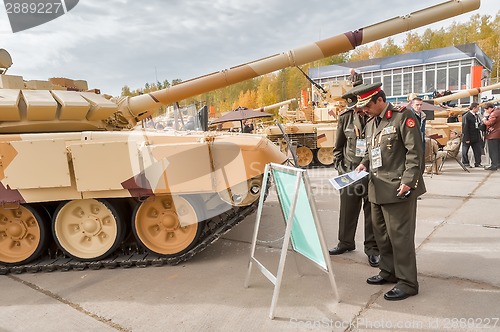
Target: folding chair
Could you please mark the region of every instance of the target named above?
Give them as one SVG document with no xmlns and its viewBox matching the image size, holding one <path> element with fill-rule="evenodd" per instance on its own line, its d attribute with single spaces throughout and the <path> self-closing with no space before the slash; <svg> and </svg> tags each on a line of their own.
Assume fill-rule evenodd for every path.
<svg viewBox="0 0 500 332">
<path fill-rule="evenodd" d="M 460 158 L 458 153 L 455 157 L 451 156 L 447 156 L 449 155 L 447 153 L 443 159 L 443 161 L 439 168 L 439 171 L 441 171 L 446 160 L 451 159 L 455 160 L 462 168 L 464 170 L 469 173 L 470 173 L 470 170 L 466 168 L 466 167 L 459 158 Z"/>
</svg>

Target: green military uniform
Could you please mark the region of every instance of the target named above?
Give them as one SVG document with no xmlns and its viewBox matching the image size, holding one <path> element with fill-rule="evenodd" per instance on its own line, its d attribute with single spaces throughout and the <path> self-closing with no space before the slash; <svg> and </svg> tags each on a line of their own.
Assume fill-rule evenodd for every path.
<svg viewBox="0 0 500 332">
<path fill-rule="evenodd" d="M 364 251 L 368 256 L 373 255 L 378 255 L 379 253 L 373 232 L 373 228 L 371 216 L 371 206 L 368 200 L 368 178 L 365 177 L 353 185 L 340 190 L 340 208 L 338 237 L 339 241 L 338 248 L 352 250 L 355 246 L 355 234 L 361 208 L 363 205 L 364 217 Z M 366 116 L 360 116 L 351 109 L 347 109 L 339 116 L 336 135 L 336 142 L 334 150 L 335 164 L 340 175 L 353 171 L 358 166 L 362 159 L 362 156 L 356 156 L 356 142 L 360 139 L 365 139 L 365 134 Z"/>
<path fill-rule="evenodd" d="M 412 111 L 407 109 L 399 110 L 395 109 L 392 104 L 388 103 L 386 107 L 379 117 L 381 122 L 373 121 L 367 128 L 367 141 L 368 151 L 362 162 L 366 167 L 370 166 L 370 177 L 368 197 L 372 205 L 372 216 L 375 236 L 380 253 L 380 276 L 389 281 L 397 282 L 396 287 L 410 295 L 414 295 L 418 293 L 415 245 L 414 240 L 415 236 L 417 197 L 426 191 L 422 176 L 422 169 L 424 165 L 422 140 L 418 123 Z M 406 199 L 397 198 L 397 191 L 402 183 L 411 188 L 411 195 Z"/>
</svg>

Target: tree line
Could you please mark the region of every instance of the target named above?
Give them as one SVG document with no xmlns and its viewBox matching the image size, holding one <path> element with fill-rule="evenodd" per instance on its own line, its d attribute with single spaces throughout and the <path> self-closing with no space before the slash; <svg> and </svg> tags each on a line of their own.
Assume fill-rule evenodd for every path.
<svg viewBox="0 0 500 332">
<path fill-rule="evenodd" d="M 309 68 L 383 57 L 407 53 L 472 43 L 476 43 L 493 62 L 492 78 L 499 79 L 500 45 L 500 10 L 495 16 L 474 14 L 467 22 L 461 23 L 453 22 L 450 26 L 436 30 L 428 28 L 421 34 L 414 32 L 408 32 L 401 45 L 396 44 L 393 38 L 387 38 L 384 43 L 376 42 L 358 47 L 354 50 L 333 56 L 304 65 L 302 69 L 306 74 Z M 216 114 L 228 111 L 240 106 L 255 108 L 273 104 L 285 100 L 299 97 L 301 90 L 306 89 L 311 85 L 297 68 L 287 68 L 280 71 L 245 81 L 182 101 L 183 106 L 201 101 L 205 102 Z M 173 79 L 170 83 L 167 79 L 161 82 L 146 83 L 144 87 L 132 90 L 127 86 L 122 87 L 122 96 L 133 96 L 169 87 L 183 81 L 179 79 Z"/>
</svg>

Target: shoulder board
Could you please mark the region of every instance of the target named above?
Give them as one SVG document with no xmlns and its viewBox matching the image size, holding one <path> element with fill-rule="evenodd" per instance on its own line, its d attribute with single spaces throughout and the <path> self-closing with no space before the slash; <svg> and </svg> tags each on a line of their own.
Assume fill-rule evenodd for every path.
<svg viewBox="0 0 500 332">
<path fill-rule="evenodd" d="M 351 109 L 346 108 L 346 109 L 339 113 L 339 116 L 346 114 L 349 112 L 353 112 L 353 111 L 352 107 Z"/>
<path fill-rule="evenodd" d="M 406 106 L 407 105 L 401 105 L 399 106 L 395 106 L 393 110 L 393 111 L 400 112 L 401 112 L 407 109 Z"/>
</svg>

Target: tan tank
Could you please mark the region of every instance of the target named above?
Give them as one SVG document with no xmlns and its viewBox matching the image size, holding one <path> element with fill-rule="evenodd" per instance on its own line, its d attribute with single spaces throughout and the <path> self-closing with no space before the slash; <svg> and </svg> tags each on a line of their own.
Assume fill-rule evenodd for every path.
<svg viewBox="0 0 500 332">
<path fill-rule="evenodd" d="M 433 135 L 441 145 L 445 145 L 449 139 L 450 129 L 458 129 L 461 133 L 462 127 L 461 118 L 462 114 L 468 111 L 468 108 L 464 107 L 449 107 L 441 111 L 434 112 L 434 120 L 427 121 L 428 125 L 426 125 L 426 134 L 429 136 Z M 446 102 L 474 96 L 484 92 L 500 88 L 500 82 L 486 86 L 463 90 L 445 96 L 432 99 L 433 105 L 440 105 Z M 459 117 L 460 122 L 447 123 L 447 120 L 451 113 Z M 486 103 L 481 103 L 480 106 L 482 106 Z"/>
<path fill-rule="evenodd" d="M 25 82 L 21 76 L 5 75 L 11 58 L 2 51 L 0 56 L 2 68 L 0 83 L 0 260 L 2 273 L 91 267 L 175 263 L 192 257 L 245 217 L 255 206 L 259 195 L 264 167 L 269 162 L 282 163 L 286 158 L 277 147 L 263 136 L 196 132 L 167 134 L 159 131 L 130 130 L 141 120 L 150 116 L 158 107 L 291 66 L 296 66 L 353 49 L 359 45 L 467 12 L 479 8 L 480 0 L 450 1 L 401 17 L 337 36 L 246 64 L 190 80 L 166 89 L 134 97 L 112 98 L 87 89 L 86 82 L 63 79 Z M 136 239 L 125 239 L 138 245 L 121 246 L 130 229 Z"/>
<path fill-rule="evenodd" d="M 334 148 L 338 114 L 346 108 L 346 101 L 340 97 L 353 87 L 351 82 L 346 80 L 328 82 L 320 88 L 316 88 L 312 91 L 304 92 L 301 99 L 300 107 L 295 111 L 281 112 L 280 116 L 284 118 L 285 122 L 282 127 L 287 135 L 291 144 L 296 147 L 297 163 L 299 167 L 306 167 L 315 164 L 322 166 L 330 166 L 333 162 L 333 148 Z M 280 148 L 284 153 L 288 148 L 287 141 L 278 125 L 273 125 L 265 128 L 264 132 L 268 138 L 280 146 Z"/>
</svg>

